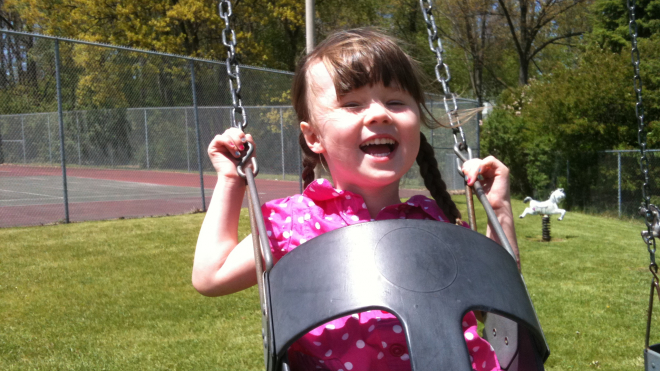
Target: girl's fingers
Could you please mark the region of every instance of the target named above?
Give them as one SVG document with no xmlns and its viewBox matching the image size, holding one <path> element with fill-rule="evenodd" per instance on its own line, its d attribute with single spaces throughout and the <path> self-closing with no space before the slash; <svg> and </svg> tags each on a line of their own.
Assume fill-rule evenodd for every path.
<svg viewBox="0 0 660 371">
<path fill-rule="evenodd" d="M 494 178 L 501 175 L 506 176 L 508 175 L 508 168 L 493 156 L 489 156 L 483 159 L 473 159 L 465 162 L 462 169 L 467 179 L 468 185 L 472 186 L 480 175 L 487 179 Z"/>
<path fill-rule="evenodd" d="M 227 136 L 227 141 L 231 150 L 232 155 L 237 158 L 241 156 L 241 152 L 246 148 L 244 144 L 246 140 L 245 135 L 243 131 L 236 128 L 231 128 L 226 131 L 224 135 Z"/>
<path fill-rule="evenodd" d="M 248 140 L 247 135 L 240 130 L 235 128 L 229 128 L 221 135 L 216 135 L 216 136 L 209 147 L 209 154 L 218 152 L 230 156 L 234 158 L 238 158 L 242 155 L 241 151 L 244 151 L 246 147 L 245 144 Z"/>
<path fill-rule="evenodd" d="M 466 161 L 463 165 L 462 171 L 466 178 L 468 185 L 472 186 L 476 180 L 482 169 L 481 159 L 471 159 L 473 160 Z"/>
</svg>

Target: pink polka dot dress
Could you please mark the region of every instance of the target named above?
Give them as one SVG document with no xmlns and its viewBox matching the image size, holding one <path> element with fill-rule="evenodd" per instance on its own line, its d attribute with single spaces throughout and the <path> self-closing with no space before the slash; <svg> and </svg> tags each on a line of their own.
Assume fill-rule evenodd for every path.
<svg viewBox="0 0 660 371">
<path fill-rule="evenodd" d="M 419 219 L 447 221 L 446 216 L 433 200 L 421 195 L 414 196 L 405 203 L 389 206 L 381 210 L 375 220 L 371 218 L 362 197 L 347 191 L 337 191 L 326 179 L 318 179 L 308 186 L 302 194 L 268 202 L 262 206 L 271 247 L 276 261 L 301 244 L 323 233 L 346 226 L 376 220 L 403 219 Z M 401 324 L 393 314 L 378 310 L 372 310 L 336 319 L 309 332 L 291 346 L 288 353 L 290 365 L 293 370 L 370 371 L 410 371 L 411 367 L 405 335 Z M 462 326 L 473 369 L 479 371 L 500 370 L 499 363 L 491 345 L 477 334 L 477 321 L 472 311 L 463 317 Z"/>
</svg>

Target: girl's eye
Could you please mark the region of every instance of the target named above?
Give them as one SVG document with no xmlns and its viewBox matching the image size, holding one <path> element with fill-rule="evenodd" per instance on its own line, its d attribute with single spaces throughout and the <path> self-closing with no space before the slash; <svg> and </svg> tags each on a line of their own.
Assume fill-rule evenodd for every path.
<svg viewBox="0 0 660 371">
<path fill-rule="evenodd" d="M 342 105 L 343 108 L 354 108 L 359 107 L 359 104 L 354 102 L 349 102 Z"/>
<path fill-rule="evenodd" d="M 389 105 L 404 105 L 404 103 L 403 102 L 398 100 L 393 100 L 395 101 L 390 101 L 386 103 Z"/>
</svg>

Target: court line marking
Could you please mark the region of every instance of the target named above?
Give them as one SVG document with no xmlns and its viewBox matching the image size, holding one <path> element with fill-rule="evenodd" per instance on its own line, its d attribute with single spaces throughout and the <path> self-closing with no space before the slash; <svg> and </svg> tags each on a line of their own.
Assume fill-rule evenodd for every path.
<svg viewBox="0 0 660 371">
<path fill-rule="evenodd" d="M 1 192 L 8 192 L 24 194 L 39 196 L 43 197 L 54 198 L 59 198 L 56 196 L 54 196 L 42 194 L 28 192 L 14 191 L 12 190 L 0 189 Z M 61 198 L 63 197 L 58 197 Z"/>
<path fill-rule="evenodd" d="M 161 196 L 162 194 L 151 195 L 149 194 L 135 194 L 131 195 L 119 194 L 115 194 L 111 195 L 106 195 L 100 201 L 98 195 L 83 196 L 69 197 L 69 202 L 74 203 L 108 202 L 153 200 L 162 200 L 162 198 L 154 198 L 151 196 Z M 33 203 L 14 205 L 6 205 L 2 206 L 2 204 L 18 202 L 19 201 L 28 201 L 51 200 L 62 200 L 64 197 L 53 197 L 37 199 L 33 198 L 26 199 L 0 200 L 0 207 L 15 206 L 27 206 L 50 205 L 48 204 L 33 204 Z M 199 193 L 168 193 L 165 195 L 170 195 L 185 196 L 186 198 L 199 196 Z M 122 197 L 147 197 L 145 198 L 122 199 Z M 85 201 L 85 199 L 91 199 L 97 199 L 93 201 Z M 172 201 L 180 197 L 173 197 Z"/>
</svg>

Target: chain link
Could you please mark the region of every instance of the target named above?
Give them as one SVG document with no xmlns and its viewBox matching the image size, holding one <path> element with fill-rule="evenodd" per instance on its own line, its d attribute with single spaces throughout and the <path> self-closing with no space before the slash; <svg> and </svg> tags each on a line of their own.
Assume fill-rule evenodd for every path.
<svg viewBox="0 0 660 371">
<path fill-rule="evenodd" d="M 630 17 L 629 22 L 629 30 L 631 38 L 632 47 L 631 52 L 631 59 L 634 70 L 633 84 L 637 100 L 635 107 L 635 111 L 638 122 L 638 140 L 640 148 L 640 167 L 644 180 L 642 191 L 644 203 L 646 209 L 645 222 L 647 229 L 647 238 L 644 240 L 650 255 L 651 269 L 657 270 L 657 266 L 655 261 L 656 243 L 652 230 L 654 219 L 651 206 L 649 180 L 649 162 L 646 153 L 647 146 L 646 139 L 646 133 L 644 119 L 644 109 L 642 97 L 642 83 L 640 75 L 640 57 L 637 45 L 638 27 L 636 21 L 636 5 L 635 0 L 627 0 L 627 5 Z"/>
<path fill-rule="evenodd" d="M 449 120 L 449 127 L 453 129 L 455 141 L 463 147 L 467 147 L 464 135 L 458 115 L 458 107 L 456 94 L 451 91 L 448 83 L 451 79 L 449 68 L 443 59 L 444 50 L 438 32 L 432 11 L 433 11 L 433 4 L 432 0 L 420 0 L 420 4 L 425 23 L 426 23 L 430 50 L 435 54 L 436 58 L 435 75 L 443 90 L 443 104 Z"/>
<path fill-rule="evenodd" d="M 225 23 L 225 27 L 222 32 L 222 42 L 227 47 L 228 53 L 226 61 L 226 67 L 229 78 L 230 91 L 232 98 L 232 102 L 233 106 L 231 118 L 231 125 L 242 130 L 248 125 L 247 116 L 244 107 L 242 106 L 241 89 L 240 70 L 236 54 L 236 35 L 234 31 L 230 26 L 230 18 L 232 14 L 232 6 L 230 0 L 222 0 L 219 4 L 219 14 Z"/>
</svg>

